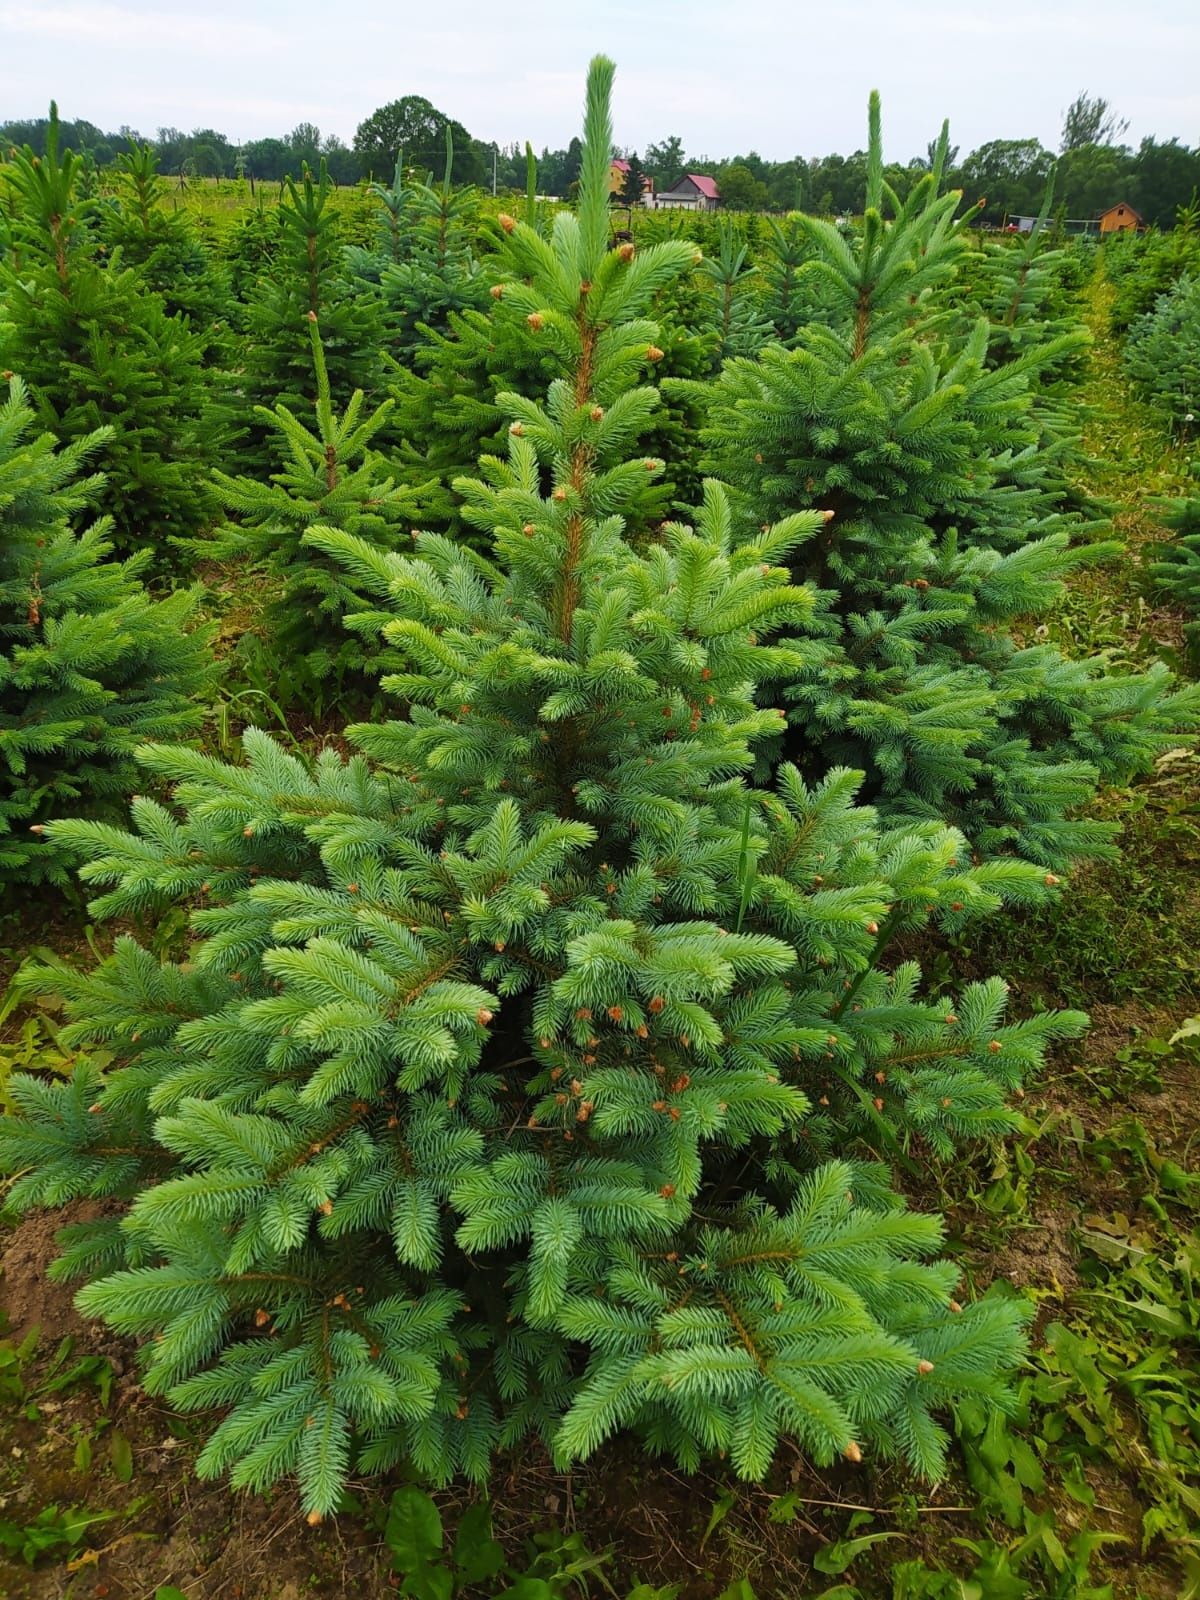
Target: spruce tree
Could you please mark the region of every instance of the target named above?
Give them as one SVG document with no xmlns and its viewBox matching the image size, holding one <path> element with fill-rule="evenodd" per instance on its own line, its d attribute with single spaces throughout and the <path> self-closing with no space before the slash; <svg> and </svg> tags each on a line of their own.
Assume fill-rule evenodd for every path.
<svg viewBox="0 0 1200 1600">
<path fill-rule="evenodd" d="M 216 252 L 221 269 L 228 278 L 231 296 L 230 323 L 241 333 L 245 333 L 250 305 L 256 292 L 269 277 L 281 243 L 281 207 L 267 202 L 261 185 L 255 202 L 239 211 L 232 226 L 217 242 Z"/>
<path fill-rule="evenodd" d="M 66 445 L 106 429 L 96 464 L 105 474 L 97 509 L 111 517 L 111 540 L 120 551 L 148 549 L 158 564 L 167 565 L 178 558 L 178 544 L 204 526 L 212 511 L 206 492 L 210 438 L 202 367 L 207 335 L 193 331 L 181 317 L 171 316 L 138 269 L 124 266 L 117 250 L 107 265 L 99 254 L 94 202 L 80 198 L 81 158 L 60 149 L 57 110 L 52 106 L 44 157 L 25 146 L 0 173 L 11 207 L 9 249 L 0 266 L 0 367 L 17 372 L 27 382 L 40 424 Z"/>
<path fill-rule="evenodd" d="M 964 255 L 966 285 L 975 290 L 979 308 L 990 322 L 987 358 L 989 366 L 1001 365 L 1030 349 L 1045 348 L 1055 340 L 1054 359 L 1039 358 L 1038 374 L 1041 385 L 1080 378 L 1087 345 L 1074 336 L 1080 323 L 1071 290 L 1075 261 L 1062 246 L 1053 243 L 1049 219 L 1054 196 L 1055 174 L 1051 171 L 1040 210 L 1028 233 L 1017 237 L 985 242 L 981 249 Z"/>
<path fill-rule="evenodd" d="M 1055 456 L 1044 447 L 1047 423 L 1032 394 L 1043 370 L 1081 342 L 1077 333 L 1035 342 L 996 369 L 988 364 L 989 326 L 983 318 L 965 328 L 952 291 L 963 244 L 958 193 L 939 194 L 940 160 L 901 202 L 884 181 L 877 97 L 872 97 L 867 196 L 862 230 L 849 239 L 829 224 L 806 217 L 818 273 L 836 313 L 830 323 L 802 327 L 791 350 L 768 346 L 757 360 L 732 360 L 707 396 L 710 467 L 736 489 L 745 532 L 802 508 L 821 507 L 830 523 L 792 557 L 794 576 L 817 587 L 822 601 L 801 645 L 805 665 L 787 689 L 791 729 L 782 747 L 807 769 L 829 757 L 868 771 L 868 792 L 893 819 L 935 815 L 956 821 L 984 856 L 1012 850 L 1052 868 L 1105 848 L 1111 829 L 1075 815 L 1101 781 L 1125 781 L 1200 719 L 1200 690 L 1175 690 L 1161 664 L 1142 675 L 1112 671 L 1104 658 L 1073 662 L 1050 644 L 1025 642 L 1032 622 L 1056 606 L 1071 568 L 1118 554 L 1118 545 L 1095 541 L 1095 528 L 1059 513 L 1054 490 Z"/>
<path fill-rule="evenodd" d="M 110 561 L 107 518 L 73 530 L 104 490 L 100 475 L 79 476 L 83 463 L 104 453 L 103 433 L 57 450 L 51 436 L 34 432 L 34 417 L 23 383 L 13 377 L 0 410 L 0 795 L 0 883 L 68 882 L 69 857 L 41 837 L 48 814 L 79 808 L 118 816 L 135 777 L 134 748 L 145 739 L 185 737 L 200 721 L 194 698 L 209 676 L 201 636 L 189 630 L 196 597 L 181 592 L 158 604 L 149 600 L 138 579 L 149 553 L 122 563 Z"/>
<path fill-rule="evenodd" d="M 1186 613 L 1185 635 L 1193 655 L 1200 655 L 1200 488 L 1196 493 L 1168 502 L 1163 514 L 1163 521 L 1172 535 L 1171 540 L 1154 550 L 1149 573 L 1155 588 Z"/>
<path fill-rule="evenodd" d="M 1200 415 L 1200 276 L 1185 276 L 1158 298 L 1152 309 L 1131 325 L 1125 348 L 1125 366 L 1138 388 L 1167 416 L 1173 429 L 1186 438 L 1195 436 Z"/>
<path fill-rule="evenodd" d="M 804 324 L 814 318 L 806 266 L 812 257 L 812 248 L 800 215 L 790 214 L 783 219 L 769 218 L 770 237 L 763 265 L 766 288 L 762 310 L 772 324 L 776 338 L 783 343 L 789 343 Z"/>
<path fill-rule="evenodd" d="M 397 402 L 393 432 L 402 441 L 393 458 L 405 481 L 421 483 L 435 476 L 446 488 L 443 497 L 429 507 L 438 528 L 472 537 L 451 486 L 458 476 L 473 471 L 481 455 L 504 448 L 508 418 L 498 395 L 511 392 L 536 399 L 563 370 L 563 354 L 544 328 L 514 305 L 503 282 L 491 282 L 488 311 L 451 312 L 444 333 L 427 327 L 407 366 L 394 366 L 390 385 Z M 667 395 L 648 417 L 639 443 L 646 453 L 669 459 L 669 477 L 644 480 L 624 511 L 633 532 L 654 527 L 684 495 L 698 493 L 700 479 L 692 449 L 699 418 L 694 397 L 681 391 Z M 683 322 L 681 301 L 668 283 L 655 297 L 656 337 L 644 347 L 643 376 L 661 386 L 665 380 L 706 378 L 713 368 L 716 337 L 709 318 L 701 318 L 706 331 L 697 334 Z"/>
<path fill-rule="evenodd" d="M 474 248 L 478 219 L 478 193 L 474 188 L 456 189 L 452 186 L 453 145 L 450 127 L 446 127 L 446 169 L 440 185 L 414 180 L 406 183 L 400 162 L 390 190 L 374 186 L 384 212 L 379 247 L 373 251 L 358 249 L 350 251 L 351 269 L 363 280 L 378 285 L 389 352 L 393 359 L 404 364 L 421 341 L 421 333 L 445 330 L 450 312 L 483 307 L 488 300 L 488 282 Z"/>
<path fill-rule="evenodd" d="M 394 403 L 387 399 L 367 415 L 362 390 L 354 391 L 342 415 L 335 414 L 317 318 L 312 315 L 309 327 L 317 399 L 312 426 L 306 426 L 284 405 L 259 413 L 262 425 L 273 433 L 280 464 L 266 485 L 256 478 L 215 473 L 218 498 L 235 520 L 222 527 L 213 542 L 198 547 L 225 559 L 251 563 L 263 570 L 271 598 L 262 610 L 261 625 L 265 646 L 274 663 L 275 699 L 286 705 L 302 698 L 316 718 L 346 696 L 357 700 L 374 688 L 375 656 L 341 626 L 347 611 L 361 609 L 361 596 L 352 588 L 344 571 L 302 538 L 313 525 L 345 530 L 382 551 L 409 541 L 409 530 L 437 495 L 437 485 L 399 486 L 386 460 L 372 444 L 387 424 Z"/>
<path fill-rule="evenodd" d="M 741 239 L 731 218 L 720 218 L 715 254 L 705 256 L 696 270 L 710 288 L 711 298 L 704 307 L 704 320 L 715 336 L 717 361 L 722 362 L 730 356 L 755 356 L 772 336 L 772 324 L 763 305 L 759 277 L 746 243 Z"/>
<path fill-rule="evenodd" d="M 98 231 L 107 249 L 120 251 L 122 262 L 138 268 L 145 283 L 160 296 L 169 315 L 183 314 L 194 330 L 207 336 L 210 363 L 229 309 L 228 292 L 207 249 L 203 245 L 189 216 L 170 208 L 166 185 L 158 172 L 158 156 L 151 146 L 140 146 L 121 154 L 114 165 L 115 180 L 110 199 L 99 211 Z"/>
<path fill-rule="evenodd" d="M 317 401 L 309 331 L 309 315 L 319 319 L 328 374 L 333 393 L 344 394 L 361 388 L 370 399 L 381 399 L 383 324 L 379 302 L 355 280 L 346 268 L 338 215 L 331 204 L 334 188 L 323 161 L 316 177 L 306 170 L 299 183 L 289 178 L 277 214 L 278 241 L 246 307 L 244 348 L 238 370 L 231 374 L 234 413 L 246 430 L 238 452 L 250 469 L 265 474 L 272 467 L 272 429 L 261 413 L 281 404 L 294 413 L 309 413 Z"/>
<path fill-rule="evenodd" d="M 178 785 L 172 806 L 136 801 L 133 833 L 62 821 L 52 836 L 84 852 L 98 916 L 191 904 L 192 946 L 176 965 L 124 939 L 92 974 L 51 976 L 78 1019 L 69 1038 L 106 1038 L 113 1065 L 53 1083 L 17 1078 L 0 1142 L 17 1207 L 107 1195 L 104 1215 L 68 1230 L 60 1273 L 86 1276 L 80 1308 L 146 1337 L 146 1384 L 181 1408 L 225 1411 L 198 1464 L 253 1488 L 295 1471 L 310 1522 L 335 1508 L 347 1473 L 407 1464 L 433 1480 L 486 1475 L 493 1450 L 536 1432 L 563 1467 L 623 1427 L 684 1467 L 723 1452 L 746 1478 L 764 1475 L 784 1434 L 820 1463 L 894 1454 L 936 1477 L 947 1442 L 938 1416 L 960 1397 L 1003 1408 L 1023 1314 L 1010 1296 L 955 1302 L 956 1268 L 937 1259 L 941 1222 L 907 1212 L 862 1144 L 940 1149 L 1011 1125 L 1004 1098 L 1052 1038 L 1078 1030 L 1073 1014 L 1003 1022 L 1004 984 L 972 983 L 952 1005 L 922 999 L 913 964 L 882 965 L 897 937 L 1049 893 L 1040 871 L 1016 861 L 971 867 L 960 835 L 934 822 L 881 831 L 845 771 L 808 786 L 789 768 L 771 790 L 747 784 L 753 744 L 780 721 L 753 690 L 795 670 L 795 649 L 766 641 L 811 614 L 815 597 L 782 564 L 823 519 L 802 511 L 737 545 L 723 491 L 639 550 L 624 539 L 625 499 L 662 464 L 629 451 L 657 400 L 637 379 L 655 326 L 644 316 L 656 290 L 691 262 L 692 246 L 669 241 L 633 253 L 606 249 L 612 64 L 598 57 L 589 76 L 579 214 L 558 213 L 551 237 L 505 223 L 506 298 L 541 325 L 562 363 L 544 401 L 509 395 L 509 454 L 459 489 L 492 553 L 422 534 L 408 556 L 383 551 L 345 531 L 313 529 L 306 537 L 376 590 L 407 716 L 349 730 L 360 754 L 298 758 L 251 730 L 243 767 L 160 746 L 146 752 L 149 769 Z"/>
<path fill-rule="evenodd" d="M 1111 311 L 1111 323 L 1115 332 L 1124 333 L 1140 318 L 1152 310 L 1159 296 L 1167 292 L 1183 275 L 1200 276 L 1200 199 L 1194 194 L 1189 203 L 1178 207 L 1176 225 L 1168 231 L 1140 234 L 1130 231 L 1109 237 L 1103 244 L 1103 271 L 1115 290 Z"/>
</svg>

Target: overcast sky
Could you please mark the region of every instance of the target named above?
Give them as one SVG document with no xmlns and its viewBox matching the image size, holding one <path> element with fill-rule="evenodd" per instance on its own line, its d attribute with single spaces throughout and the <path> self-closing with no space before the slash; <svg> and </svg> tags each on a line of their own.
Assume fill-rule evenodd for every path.
<svg viewBox="0 0 1200 1600">
<path fill-rule="evenodd" d="M 863 144 L 868 89 L 882 90 L 887 158 L 903 161 L 922 151 L 945 115 L 963 152 L 991 138 L 1035 136 L 1056 147 L 1063 109 L 1080 89 L 1105 95 L 1130 122 L 1129 140 L 1149 134 L 1200 144 L 1200 3 L 1196 0 L 762 0 L 446 0 L 439 5 L 356 0 L 0 0 L 0 120 L 43 114 L 54 96 L 64 117 L 83 117 L 110 131 L 127 122 L 148 135 L 161 125 L 218 127 L 236 141 L 286 132 L 302 119 L 351 141 L 357 123 L 379 105 L 406 94 L 422 94 L 481 139 L 562 147 L 579 127 L 583 77 L 588 57 L 602 50 L 617 60 L 616 139 L 635 149 L 676 132 L 692 155 L 757 152 L 770 158 L 849 151 Z"/>
</svg>

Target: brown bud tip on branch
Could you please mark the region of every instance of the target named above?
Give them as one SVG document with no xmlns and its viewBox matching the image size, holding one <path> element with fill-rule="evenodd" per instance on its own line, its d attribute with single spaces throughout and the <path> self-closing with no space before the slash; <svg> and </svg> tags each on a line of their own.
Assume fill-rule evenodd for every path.
<svg viewBox="0 0 1200 1600">
<path fill-rule="evenodd" d="M 866 925 L 866 931 L 873 936 L 878 934 L 879 930 L 879 925 L 875 920 L 871 920 Z"/>
<path fill-rule="evenodd" d="M 307 1514 L 306 1521 L 309 1526 L 318 1526 L 323 1520 L 323 1513 L 314 1509 Z"/>
<path fill-rule="evenodd" d="M 500 213 L 497 219 L 499 225 L 505 233 L 511 235 L 515 229 L 516 225 L 515 219 L 510 215 L 506 213 Z"/>
<path fill-rule="evenodd" d="M 316 323 L 318 319 L 316 312 L 310 309 L 307 314 L 307 320 L 311 323 Z"/>
<path fill-rule="evenodd" d="M 1044 882 L 1047 887 L 1053 887 L 1058 885 L 1061 880 L 1055 873 L 1047 873 L 1044 878 Z"/>
<path fill-rule="evenodd" d="M 863 1458 L 861 1450 L 857 1442 L 851 1441 L 842 1452 L 844 1457 L 853 1464 L 860 1464 Z"/>
<path fill-rule="evenodd" d="M 989 1042 L 988 1049 L 990 1053 L 998 1053 L 1002 1047 L 1000 1041 L 994 1039 Z"/>
<path fill-rule="evenodd" d="M 927 1360 L 923 1359 L 919 1361 L 917 1369 L 919 1375 L 925 1376 L 934 1370 L 934 1364 Z"/>
<path fill-rule="evenodd" d="M 953 1013 L 947 1013 L 944 1018 L 944 1023 L 948 1026 L 952 1026 L 957 1024 L 959 1020 L 957 1015 Z"/>
<path fill-rule="evenodd" d="M 271 1316 L 269 1312 L 262 1308 L 260 1308 L 255 1311 L 254 1322 L 256 1327 L 265 1327 L 271 1320 Z"/>
<path fill-rule="evenodd" d="M 954 1299 L 949 1302 L 949 1309 L 952 1313 L 957 1314 L 961 1313 L 963 1309 L 962 1305 Z"/>
<path fill-rule="evenodd" d="M 529 326 L 533 331 L 540 331 L 544 324 L 544 319 L 541 313 L 536 311 L 529 314 L 526 319 Z"/>
<path fill-rule="evenodd" d="M 41 835 L 46 831 L 44 825 L 38 824 L 30 825 L 29 831 L 34 834 Z"/>
<path fill-rule="evenodd" d="M 633 259 L 635 254 L 635 247 L 633 243 L 626 241 L 619 246 L 618 253 L 619 258 L 622 262 L 627 263 Z"/>
<path fill-rule="evenodd" d="M 497 284 L 491 287 L 490 292 L 491 297 L 497 300 L 502 299 L 504 291 L 503 285 Z"/>
<path fill-rule="evenodd" d="M 553 500 L 558 503 L 566 502 L 567 496 L 567 491 L 565 487 L 561 486 L 554 489 L 552 496 Z"/>
<path fill-rule="evenodd" d="M 511 423 L 509 431 L 510 435 L 517 437 L 523 436 L 525 431 L 520 421 Z"/>
<path fill-rule="evenodd" d="M 488 1026 L 493 1019 L 493 1012 L 485 1008 L 480 1008 L 476 1014 L 476 1021 L 482 1027 Z"/>
<path fill-rule="evenodd" d="M 663 359 L 664 353 L 662 349 L 652 344 L 647 347 L 646 354 L 646 359 L 652 363 L 655 363 Z"/>
<path fill-rule="evenodd" d="M 598 422 L 603 419 L 604 413 L 603 408 L 597 405 L 592 407 L 590 411 L 590 417 L 593 422 Z"/>
<path fill-rule="evenodd" d="M 823 520 L 827 523 L 833 520 L 836 514 L 833 510 L 825 510 L 823 514 Z M 761 461 L 761 456 L 757 458 Z"/>
</svg>

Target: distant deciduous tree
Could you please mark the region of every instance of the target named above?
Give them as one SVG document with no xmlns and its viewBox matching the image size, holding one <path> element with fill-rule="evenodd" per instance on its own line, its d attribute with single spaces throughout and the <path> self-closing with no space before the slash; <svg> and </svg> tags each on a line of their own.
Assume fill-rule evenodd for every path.
<svg viewBox="0 0 1200 1600">
<path fill-rule="evenodd" d="M 748 166 L 743 163 L 735 163 L 721 171 L 719 184 L 722 202 L 727 210 L 765 210 L 769 203 L 769 195 L 766 184 L 756 178 Z"/>
<path fill-rule="evenodd" d="M 672 136 L 658 144 L 648 145 L 645 160 L 646 169 L 653 175 L 660 190 L 673 187 L 684 174 L 686 167 L 686 158 L 682 141 L 678 136 Z"/>
<path fill-rule="evenodd" d="M 1065 153 L 1087 145 L 1109 145 L 1129 128 L 1128 120 L 1118 118 L 1107 99 L 1101 96 L 1093 97 L 1082 91 L 1065 111 L 1059 151 Z"/>
<path fill-rule="evenodd" d="M 990 141 L 971 153 L 962 164 L 958 177 L 967 203 L 987 200 L 983 215 L 990 221 L 1001 221 L 1006 213 L 1018 212 L 1036 215 L 1054 157 L 1036 138 Z"/>
<path fill-rule="evenodd" d="M 477 150 L 466 129 L 420 96 L 406 96 L 379 108 L 358 126 L 354 140 L 354 148 L 364 173 L 388 180 L 392 177 L 398 159 L 402 153 L 405 165 L 440 174 L 444 165 L 446 128 L 450 129 L 454 144 L 453 180 L 458 183 L 475 183 L 482 179 L 482 166 Z"/>
</svg>

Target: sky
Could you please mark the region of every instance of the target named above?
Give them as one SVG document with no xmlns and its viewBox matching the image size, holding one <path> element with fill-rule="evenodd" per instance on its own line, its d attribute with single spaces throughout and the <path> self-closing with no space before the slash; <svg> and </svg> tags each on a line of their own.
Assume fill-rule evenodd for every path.
<svg viewBox="0 0 1200 1600">
<path fill-rule="evenodd" d="M 387 0 L 0 0 L 0 121 L 45 114 L 52 97 L 65 118 L 84 118 L 110 131 L 127 123 L 150 137 L 159 126 L 216 127 L 236 141 L 285 133 L 304 120 L 351 143 L 356 125 L 378 106 L 406 94 L 422 94 L 481 140 L 561 148 L 580 127 L 583 78 L 590 55 L 603 51 L 616 59 L 615 141 L 633 150 L 678 133 L 690 155 L 722 156 L 754 150 L 769 159 L 852 151 L 865 143 L 866 98 L 871 87 L 883 93 L 885 156 L 902 162 L 923 151 L 945 116 L 963 153 L 990 139 L 1034 136 L 1056 148 L 1064 107 L 1083 89 L 1106 96 L 1129 122 L 1128 141 L 1150 134 L 1200 145 L 1200 4 L 1195 0 L 799 0 L 447 0 L 441 6 Z"/>
</svg>

